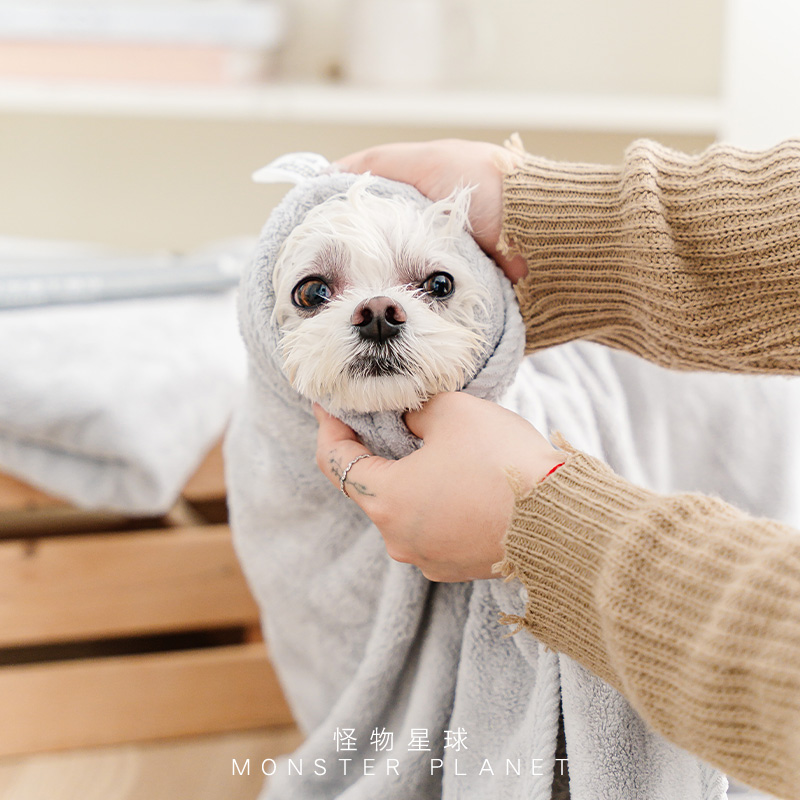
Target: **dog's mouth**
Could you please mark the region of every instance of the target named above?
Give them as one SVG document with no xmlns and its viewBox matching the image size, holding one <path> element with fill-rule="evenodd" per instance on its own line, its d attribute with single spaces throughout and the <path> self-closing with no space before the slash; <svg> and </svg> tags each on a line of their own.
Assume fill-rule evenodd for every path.
<svg viewBox="0 0 800 800">
<path fill-rule="evenodd" d="M 395 354 L 385 353 L 361 355 L 351 360 L 347 367 L 347 371 L 350 378 L 370 378 L 389 377 L 409 373 L 409 365 L 406 359 Z"/>
</svg>

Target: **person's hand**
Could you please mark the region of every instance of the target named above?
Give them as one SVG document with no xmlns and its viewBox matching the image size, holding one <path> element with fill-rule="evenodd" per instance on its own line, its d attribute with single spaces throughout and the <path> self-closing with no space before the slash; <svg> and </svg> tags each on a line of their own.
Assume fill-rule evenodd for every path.
<svg viewBox="0 0 800 800">
<path fill-rule="evenodd" d="M 473 235 L 478 243 L 497 263 L 513 283 L 527 274 L 527 265 L 520 255 L 509 258 L 498 250 L 501 228 L 503 175 L 512 168 L 516 156 L 512 151 L 495 144 L 455 139 L 418 143 L 403 143 L 378 146 L 336 160 L 336 166 L 343 171 L 359 173 L 366 172 L 413 185 L 423 194 L 434 201 L 443 199 L 459 186 L 471 185 L 475 187 L 471 196 L 469 217 Z"/>
<path fill-rule="evenodd" d="M 460 392 L 434 396 L 421 410 L 407 413 L 404 418 L 410 430 L 425 442 L 422 448 L 395 462 L 374 456 L 357 461 L 348 472 L 345 487 L 349 496 L 364 510 L 382 534 L 389 556 L 398 561 L 417 565 L 429 580 L 450 582 L 497 577 L 491 566 L 503 559 L 501 543 L 511 517 L 515 500 L 509 477 L 510 470 L 523 489 L 530 489 L 566 459 L 532 426 L 521 417 L 493 403 Z M 317 465 L 338 489 L 342 472 L 356 457 L 369 453 L 350 428 L 315 404 L 314 411 L 319 423 Z"/>
</svg>

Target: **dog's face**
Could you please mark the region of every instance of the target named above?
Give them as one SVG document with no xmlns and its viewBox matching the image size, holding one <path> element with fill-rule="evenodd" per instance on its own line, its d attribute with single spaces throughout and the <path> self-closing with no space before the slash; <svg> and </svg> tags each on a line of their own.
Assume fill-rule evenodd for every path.
<svg viewBox="0 0 800 800">
<path fill-rule="evenodd" d="M 345 195 L 334 197 L 313 209 L 282 245 L 273 276 L 276 299 L 273 321 L 280 327 L 282 364 L 296 391 L 334 411 L 370 412 L 418 408 L 427 398 L 439 392 L 460 389 L 485 357 L 486 290 L 455 243 L 465 227 L 470 192 L 464 191 L 422 210 L 404 199 L 378 197 L 369 192 L 370 176 L 359 179 Z"/>
</svg>

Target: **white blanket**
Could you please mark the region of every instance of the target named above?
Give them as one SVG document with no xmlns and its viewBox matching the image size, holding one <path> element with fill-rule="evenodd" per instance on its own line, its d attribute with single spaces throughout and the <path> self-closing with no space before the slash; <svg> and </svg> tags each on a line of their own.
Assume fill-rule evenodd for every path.
<svg viewBox="0 0 800 800">
<path fill-rule="evenodd" d="M 224 431 L 236 396 L 241 392 L 245 374 L 244 351 L 237 331 L 234 292 L 0 310 L 0 469 L 79 506 L 146 515 L 167 512 L 206 453 Z"/>
</svg>

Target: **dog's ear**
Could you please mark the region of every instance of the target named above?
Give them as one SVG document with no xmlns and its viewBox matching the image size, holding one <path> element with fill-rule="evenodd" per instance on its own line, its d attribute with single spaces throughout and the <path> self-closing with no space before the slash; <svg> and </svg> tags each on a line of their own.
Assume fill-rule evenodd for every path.
<svg viewBox="0 0 800 800">
<path fill-rule="evenodd" d="M 331 165 L 324 156 L 309 152 L 298 152 L 282 155 L 265 166 L 253 173 L 252 180 L 258 183 L 285 183 L 298 184 L 330 171 Z"/>
</svg>

